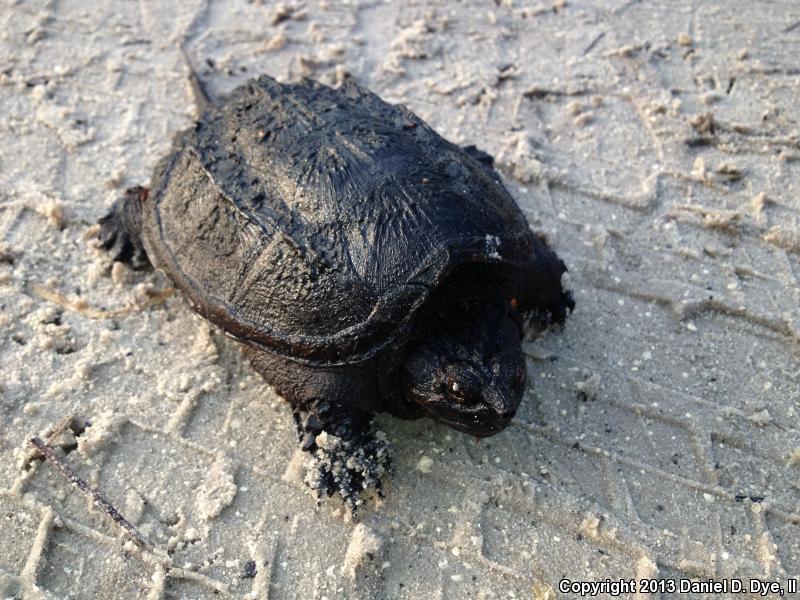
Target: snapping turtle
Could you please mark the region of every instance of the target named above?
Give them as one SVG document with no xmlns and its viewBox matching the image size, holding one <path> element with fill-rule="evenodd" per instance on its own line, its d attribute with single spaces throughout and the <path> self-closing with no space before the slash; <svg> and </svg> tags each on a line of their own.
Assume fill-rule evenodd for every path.
<svg viewBox="0 0 800 600">
<path fill-rule="evenodd" d="M 405 107 L 389 104 L 350 80 L 336 90 L 311 80 L 285 85 L 265 75 L 241 86 L 223 100 L 205 107 L 197 124 L 175 137 L 172 151 L 157 165 L 149 188 L 130 188 L 101 221 L 100 244 L 136 269 L 151 263 L 178 286 L 194 310 L 242 344 L 254 368 L 293 406 L 307 460 L 306 482 L 321 496 L 338 493 L 354 512 L 361 490 L 374 486 L 380 493 L 381 479 L 390 469 L 388 443 L 372 424 L 373 414 L 384 411 L 408 420 L 426 416 L 478 437 L 499 433 L 516 414 L 527 376 L 521 346 L 523 315 L 533 313 L 561 322 L 575 304 L 560 282 L 566 265 L 535 235 L 493 168 L 493 158 L 472 146 L 460 147 L 445 140 Z"/>
</svg>

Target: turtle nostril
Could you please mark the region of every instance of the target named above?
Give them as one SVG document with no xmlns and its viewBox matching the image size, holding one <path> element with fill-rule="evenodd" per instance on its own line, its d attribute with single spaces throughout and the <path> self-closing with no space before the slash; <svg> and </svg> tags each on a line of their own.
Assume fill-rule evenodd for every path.
<svg viewBox="0 0 800 600">
<path fill-rule="evenodd" d="M 510 408 L 510 407 L 498 413 L 498 419 L 504 422 L 510 421 L 514 417 L 516 413 L 516 409 Z"/>
<path fill-rule="evenodd" d="M 487 405 L 487 413 L 486 417 L 490 420 L 496 423 L 507 423 L 516 415 L 516 408 L 511 406 L 499 407 Z"/>
<path fill-rule="evenodd" d="M 484 405 L 487 411 L 486 417 L 492 421 L 498 423 L 507 423 L 516 413 L 519 402 L 518 394 L 512 392 L 511 394 L 505 393 L 494 387 L 491 387 L 484 390 Z"/>
</svg>

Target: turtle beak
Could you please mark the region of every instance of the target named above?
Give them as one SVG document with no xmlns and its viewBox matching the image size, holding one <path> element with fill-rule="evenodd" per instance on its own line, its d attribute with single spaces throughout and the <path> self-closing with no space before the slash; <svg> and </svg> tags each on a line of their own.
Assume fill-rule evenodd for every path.
<svg viewBox="0 0 800 600">
<path fill-rule="evenodd" d="M 499 424 L 505 425 L 515 416 L 519 403 L 519 399 L 515 398 L 512 394 L 505 393 L 494 386 L 486 386 L 483 391 L 483 399 L 485 404 L 492 412 L 493 419 Z"/>
</svg>

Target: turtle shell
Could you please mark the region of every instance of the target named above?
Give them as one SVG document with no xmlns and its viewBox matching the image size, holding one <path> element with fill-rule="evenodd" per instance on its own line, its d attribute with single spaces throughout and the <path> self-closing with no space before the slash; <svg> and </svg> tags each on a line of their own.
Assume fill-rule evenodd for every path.
<svg viewBox="0 0 800 600">
<path fill-rule="evenodd" d="M 369 359 L 404 333 L 414 313 L 451 271 L 466 263 L 490 264 L 548 294 L 555 293 L 564 266 L 531 232 L 525 218 L 492 169 L 445 140 L 405 107 L 389 104 L 350 81 L 336 90 L 310 80 L 286 85 L 264 75 L 238 88 L 223 102 L 208 108 L 194 128 L 177 135 L 173 152 L 157 166 L 143 215 L 143 239 L 150 259 L 177 284 L 199 314 L 239 340 L 305 363 L 340 364 Z M 536 282 L 537 270 L 548 273 L 548 282 Z"/>
</svg>

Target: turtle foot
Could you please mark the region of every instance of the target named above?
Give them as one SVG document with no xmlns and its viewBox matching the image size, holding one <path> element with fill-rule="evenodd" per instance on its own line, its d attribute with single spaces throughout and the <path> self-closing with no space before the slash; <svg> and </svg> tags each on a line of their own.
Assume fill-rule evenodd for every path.
<svg viewBox="0 0 800 600">
<path fill-rule="evenodd" d="M 544 319 L 546 324 L 553 323 L 563 323 L 568 315 L 575 309 L 575 302 L 571 291 L 565 291 L 560 295 L 558 300 L 545 308 Z"/>
<path fill-rule="evenodd" d="M 393 472 L 391 461 L 390 445 L 381 432 L 376 432 L 371 427 L 366 431 L 360 432 L 355 439 L 344 439 L 323 431 L 315 437 L 315 443 L 306 449 L 311 454 L 305 461 L 306 476 L 304 481 L 314 492 L 319 500 L 339 494 L 355 519 L 359 505 L 363 504 L 361 492 L 373 489 L 382 497 L 382 479 Z"/>
<path fill-rule="evenodd" d="M 141 205 L 147 197 L 147 189 L 139 186 L 127 189 L 125 195 L 114 203 L 108 214 L 99 220 L 100 230 L 98 234 L 101 247 L 109 252 L 114 260 L 123 262 L 135 270 L 140 270 L 149 267 L 150 263 L 140 237 L 141 221 Z"/>
</svg>

